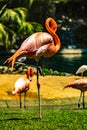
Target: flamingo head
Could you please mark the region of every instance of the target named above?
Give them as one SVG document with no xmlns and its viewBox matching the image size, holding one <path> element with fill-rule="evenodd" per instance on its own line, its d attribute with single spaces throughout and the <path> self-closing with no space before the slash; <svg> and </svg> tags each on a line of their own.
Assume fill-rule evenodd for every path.
<svg viewBox="0 0 87 130">
<path fill-rule="evenodd" d="M 33 76 L 35 73 L 32 67 L 28 67 L 27 74 L 27 78 L 31 81 Z"/>
</svg>

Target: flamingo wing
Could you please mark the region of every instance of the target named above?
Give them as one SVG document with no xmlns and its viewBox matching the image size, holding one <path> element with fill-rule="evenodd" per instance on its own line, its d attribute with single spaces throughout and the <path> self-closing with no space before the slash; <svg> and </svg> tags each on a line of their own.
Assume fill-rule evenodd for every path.
<svg viewBox="0 0 87 130">
<path fill-rule="evenodd" d="M 38 32 L 33 34 L 25 40 L 21 45 L 20 48 L 23 50 L 27 50 L 27 51 L 32 53 L 33 52 L 34 52 L 40 48 L 42 46 L 46 44 L 48 44 L 52 42 L 53 41 L 53 37 L 48 33 L 44 32 Z"/>
<path fill-rule="evenodd" d="M 15 83 L 14 87 L 14 91 L 11 93 L 16 94 L 14 93 L 24 92 L 25 89 L 26 91 L 26 86 L 28 90 L 29 88 L 30 81 L 26 78 L 27 79 L 23 78 L 19 78 Z"/>
</svg>

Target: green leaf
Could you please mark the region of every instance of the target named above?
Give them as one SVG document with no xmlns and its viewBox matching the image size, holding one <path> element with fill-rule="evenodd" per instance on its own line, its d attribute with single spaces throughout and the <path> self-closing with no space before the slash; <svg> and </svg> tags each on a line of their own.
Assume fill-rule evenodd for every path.
<svg viewBox="0 0 87 130">
<path fill-rule="evenodd" d="M 33 27 L 29 22 L 23 21 L 22 20 L 22 25 L 19 30 L 18 33 L 18 35 L 24 35 L 22 36 L 27 35 L 25 36 L 29 35 L 28 36 L 32 34 L 33 32 Z"/>
<path fill-rule="evenodd" d="M 6 10 L 2 16 L 1 17 L 1 21 L 4 23 L 14 23 L 21 24 L 21 20 L 19 16 L 14 10 L 10 9 L 6 9 Z"/>
<path fill-rule="evenodd" d="M 14 11 L 19 15 L 20 19 L 25 21 L 27 17 L 28 13 L 28 10 L 25 8 L 19 7 L 21 8 L 14 8 Z"/>
<path fill-rule="evenodd" d="M 34 22 L 30 22 L 34 29 L 34 32 L 41 32 L 43 30 L 43 26 L 41 24 Z"/>
<path fill-rule="evenodd" d="M 11 47 L 13 46 L 16 40 L 16 34 L 11 30 L 6 27 L 2 24 L 0 22 L 0 42 L 2 46 L 3 44 L 6 48 Z"/>
</svg>

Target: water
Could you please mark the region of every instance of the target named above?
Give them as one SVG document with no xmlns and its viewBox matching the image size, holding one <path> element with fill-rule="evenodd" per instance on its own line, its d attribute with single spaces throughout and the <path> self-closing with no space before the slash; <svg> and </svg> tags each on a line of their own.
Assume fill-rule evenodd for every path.
<svg viewBox="0 0 87 130">
<path fill-rule="evenodd" d="M 87 54 L 71 54 L 65 55 L 67 54 L 64 55 L 58 54 L 56 55 L 51 58 L 45 58 L 43 61 L 43 57 L 42 59 L 41 57 L 40 64 L 42 67 L 53 68 L 51 69 L 56 70 L 60 72 L 65 72 L 75 74 L 75 73 L 80 66 L 82 65 L 86 65 L 87 63 Z M 0 65 L 3 65 L 3 62 L 9 57 L 11 56 L 9 55 L 3 55 L 5 56 L 1 56 L 0 59 Z M 30 65 L 35 64 L 35 63 L 34 59 L 33 61 L 29 59 L 27 59 L 27 64 Z M 55 61 L 54 59 L 55 57 Z"/>
<path fill-rule="evenodd" d="M 87 54 L 73 54 L 75 55 L 71 54 L 67 54 L 69 55 L 58 55 L 58 59 L 59 63 L 58 66 L 58 70 L 62 72 L 66 72 L 75 74 L 75 73 L 80 66 L 82 65 L 86 65 L 87 63 Z"/>
<path fill-rule="evenodd" d="M 87 54 L 71 54 L 65 55 L 67 54 L 64 55 L 58 54 L 55 56 L 49 59 L 50 63 L 51 64 L 46 65 L 48 68 L 53 68 L 53 69 L 58 71 L 61 72 L 65 72 L 75 74 L 75 73 L 80 66 L 82 65 L 86 65 L 87 63 Z M 47 64 L 47 58 L 45 63 L 46 64 Z M 55 61 L 54 58 L 54 57 L 55 57 Z"/>
</svg>

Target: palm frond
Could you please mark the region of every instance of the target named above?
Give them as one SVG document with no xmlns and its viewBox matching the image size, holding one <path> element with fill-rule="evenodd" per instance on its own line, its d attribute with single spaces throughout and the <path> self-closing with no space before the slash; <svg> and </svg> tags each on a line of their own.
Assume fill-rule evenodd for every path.
<svg viewBox="0 0 87 130">
<path fill-rule="evenodd" d="M 15 42 L 16 44 L 16 40 L 23 39 L 28 36 L 29 36 L 33 33 L 38 31 L 42 31 L 43 28 L 42 25 L 34 22 L 27 22 L 26 20 L 28 11 L 26 11 L 28 10 L 22 7 L 18 7 L 20 8 L 9 9 L 5 9 L 4 13 L 1 15 L 0 22 L 3 24 L 0 24 L 0 42 L 2 42 L 5 47 L 8 48 L 10 47 L 11 49 L 14 45 Z"/>
<path fill-rule="evenodd" d="M 34 22 L 30 22 L 30 23 L 33 27 L 34 28 L 34 32 L 39 32 L 43 31 L 43 26 L 41 24 Z"/>
<path fill-rule="evenodd" d="M 14 10 L 10 9 L 6 9 L 4 13 L 1 17 L 1 21 L 4 23 L 8 23 L 7 22 L 10 24 L 11 23 L 16 23 L 21 24 L 21 20 L 19 16 Z"/>
<path fill-rule="evenodd" d="M 4 25 L 0 23 L 0 43 L 5 44 L 8 42 L 9 43 L 8 37 L 8 33 L 7 33 Z"/>
<path fill-rule="evenodd" d="M 33 28 L 33 27 L 30 23 L 26 21 L 22 21 L 22 25 L 19 30 L 18 34 L 22 36 L 26 36 L 24 35 L 28 36 L 32 34 L 34 29 Z"/>
<path fill-rule="evenodd" d="M 5 4 L 0 10 L 0 18 L 1 16 L 4 12 L 7 6 L 7 4 Z"/>
<path fill-rule="evenodd" d="M 25 21 L 27 17 L 28 13 L 28 10 L 27 9 L 22 7 L 17 7 L 19 8 L 14 8 L 14 11 L 18 14 L 22 21 L 23 19 Z"/>
<path fill-rule="evenodd" d="M 12 46 L 13 46 L 16 40 L 16 34 L 11 30 L 7 28 L 9 27 L 4 26 L 1 22 L 0 25 L 0 43 L 7 48 L 11 47 Z"/>
</svg>

